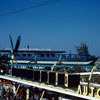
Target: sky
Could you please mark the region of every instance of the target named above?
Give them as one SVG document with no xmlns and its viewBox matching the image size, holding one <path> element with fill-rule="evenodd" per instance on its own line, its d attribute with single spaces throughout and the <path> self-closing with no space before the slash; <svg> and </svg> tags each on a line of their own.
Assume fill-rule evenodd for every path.
<svg viewBox="0 0 100 100">
<path fill-rule="evenodd" d="M 21 43 L 20 48 L 27 48 L 27 44 L 28 45 L 32 48 L 45 49 L 60 50 L 64 50 L 68 53 L 77 53 L 77 52 L 75 47 L 81 45 L 79 44 L 83 42 L 88 45 L 90 54 L 93 55 L 100 56 L 100 0 L 62 0 L 58 2 L 49 4 L 42 6 L 40 6 L 26 10 L 19 12 L 14 13 L 3 16 L 2 15 L 6 13 L 14 11 L 25 8 L 42 3 L 43 3 L 51 0 L 0 0 L 0 48 L 11 48 L 9 37 L 10 34 L 13 38 L 14 46 L 15 44 L 18 36 L 21 35 Z"/>
</svg>

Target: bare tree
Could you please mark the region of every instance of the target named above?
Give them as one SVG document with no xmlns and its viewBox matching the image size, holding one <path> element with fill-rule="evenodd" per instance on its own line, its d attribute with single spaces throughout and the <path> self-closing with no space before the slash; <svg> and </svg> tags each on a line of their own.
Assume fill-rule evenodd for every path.
<svg viewBox="0 0 100 100">
<path fill-rule="evenodd" d="M 79 46 L 76 46 L 76 51 L 77 49 L 78 54 L 89 54 L 88 48 L 87 44 L 82 42 L 82 44 L 81 42 Z"/>
</svg>

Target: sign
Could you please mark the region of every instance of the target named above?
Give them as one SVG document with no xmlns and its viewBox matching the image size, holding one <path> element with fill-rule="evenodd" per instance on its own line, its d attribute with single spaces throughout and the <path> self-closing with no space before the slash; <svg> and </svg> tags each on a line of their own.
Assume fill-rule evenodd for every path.
<svg viewBox="0 0 100 100">
<path fill-rule="evenodd" d="M 90 87 L 86 85 L 82 88 L 81 84 L 80 86 L 79 84 L 78 87 L 77 93 L 82 95 L 89 96 L 93 97 L 100 98 L 100 88 L 96 89 L 95 87 Z M 90 89 L 90 93 L 89 91 Z M 95 92 L 96 92 L 96 93 L 95 94 Z"/>
</svg>

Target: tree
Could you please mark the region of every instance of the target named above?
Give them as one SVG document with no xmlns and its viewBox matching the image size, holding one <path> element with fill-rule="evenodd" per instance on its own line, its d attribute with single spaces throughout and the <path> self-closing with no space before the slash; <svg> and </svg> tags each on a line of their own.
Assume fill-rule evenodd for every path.
<svg viewBox="0 0 100 100">
<path fill-rule="evenodd" d="M 87 44 L 82 42 L 82 44 L 81 42 L 79 46 L 76 46 L 76 51 L 77 49 L 78 54 L 89 54 L 88 48 Z"/>
</svg>

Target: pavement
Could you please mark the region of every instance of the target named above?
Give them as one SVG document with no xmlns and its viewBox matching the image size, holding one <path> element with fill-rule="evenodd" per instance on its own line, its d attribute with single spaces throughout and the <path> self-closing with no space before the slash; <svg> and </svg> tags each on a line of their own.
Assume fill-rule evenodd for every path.
<svg viewBox="0 0 100 100">
<path fill-rule="evenodd" d="M 6 100 L 6 98 L 0 98 L 0 100 Z M 12 99 L 10 98 L 10 100 L 14 100 Z"/>
<path fill-rule="evenodd" d="M 0 100 L 5 100 L 7 99 L 0 98 Z"/>
</svg>

